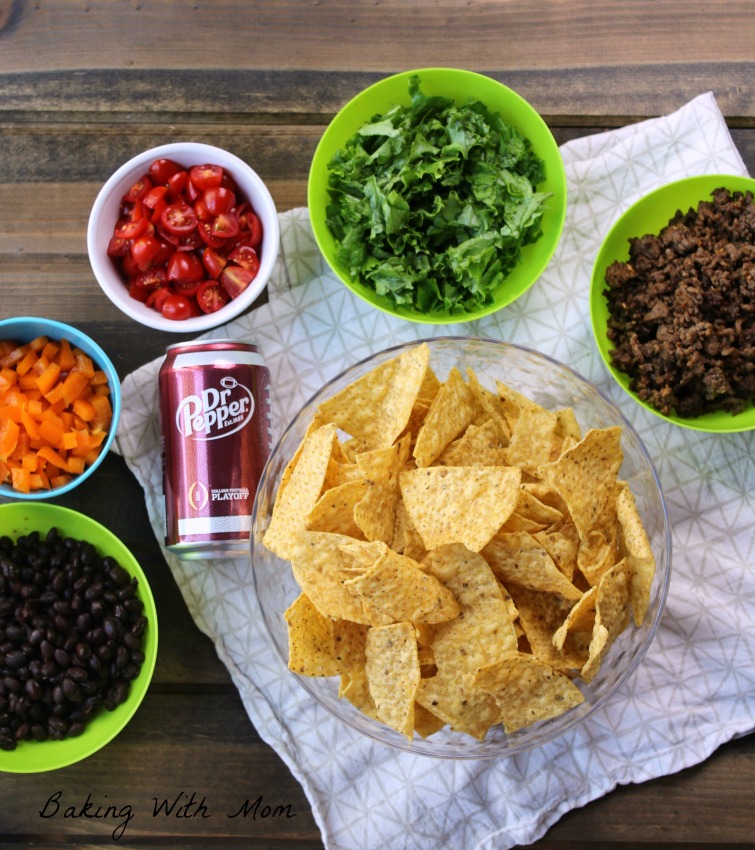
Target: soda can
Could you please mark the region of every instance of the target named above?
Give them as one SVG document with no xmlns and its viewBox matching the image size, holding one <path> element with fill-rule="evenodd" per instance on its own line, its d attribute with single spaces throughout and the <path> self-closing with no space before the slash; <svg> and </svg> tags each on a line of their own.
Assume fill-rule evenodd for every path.
<svg viewBox="0 0 755 850">
<path fill-rule="evenodd" d="M 257 345 L 230 340 L 180 343 L 169 346 L 159 374 L 159 396 L 167 549 L 183 559 L 249 557 L 252 510 L 258 483 L 272 446 L 272 420 L 269 372 Z"/>
</svg>

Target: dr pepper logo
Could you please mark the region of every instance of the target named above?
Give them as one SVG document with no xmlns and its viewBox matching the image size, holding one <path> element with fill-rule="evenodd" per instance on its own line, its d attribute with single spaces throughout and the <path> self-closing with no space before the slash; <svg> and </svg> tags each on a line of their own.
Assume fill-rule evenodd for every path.
<svg viewBox="0 0 755 850">
<path fill-rule="evenodd" d="M 252 417 L 255 406 L 252 392 L 233 377 L 226 376 L 220 379 L 220 389 L 210 387 L 203 390 L 200 395 L 193 394 L 184 398 L 178 406 L 175 417 L 176 427 L 183 437 L 201 441 L 206 441 L 223 438 L 240 430 Z"/>
</svg>

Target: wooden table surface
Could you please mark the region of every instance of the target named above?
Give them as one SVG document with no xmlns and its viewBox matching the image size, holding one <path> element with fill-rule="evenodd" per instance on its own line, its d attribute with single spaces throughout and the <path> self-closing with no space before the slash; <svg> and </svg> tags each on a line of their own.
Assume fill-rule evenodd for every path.
<svg viewBox="0 0 755 850">
<path fill-rule="evenodd" d="M 487 73 L 518 91 L 541 112 L 559 142 L 675 110 L 701 92 L 713 91 L 746 163 L 755 171 L 755 4 L 730 0 L 627 0 L 619 2 L 544 0 L 266 0 L 194 2 L 169 1 L 0 0 L 0 318 L 34 312 L 77 325 L 105 346 L 122 377 L 187 335 L 149 331 L 120 314 L 97 288 L 86 254 L 85 233 L 90 207 L 100 186 L 121 163 L 144 149 L 172 140 L 197 140 L 224 147 L 250 162 L 266 181 L 281 212 L 306 203 L 306 175 L 314 148 L 329 119 L 350 96 L 387 73 L 436 65 L 463 67 Z M 156 597 L 161 627 L 159 659 L 149 694 L 129 726 L 106 749 L 67 769 L 40 775 L 0 775 L 0 848 L 113 845 L 113 824 L 90 818 L 42 818 L 39 812 L 57 791 L 63 804 L 82 807 L 89 794 L 95 803 L 132 807 L 135 815 L 119 844 L 185 848 L 261 847 L 314 849 L 323 845 L 304 793 L 274 751 L 259 739 L 214 648 L 192 622 L 152 533 L 139 486 L 119 457 L 111 454 L 95 477 L 58 502 L 93 516 L 116 532 L 141 560 Z M 705 763 L 639 786 L 624 787 L 560 819 L 534 848 L 755 847 L 755 737 L 726 744 Z M 153 798 L 173 800 L 180 795 L 208 805 L 212 818 L 152 817 Z M 262 794 L 267 802 L 288 807 L 295 816 L 284 820 L 224 817 Z"/>
</svg>

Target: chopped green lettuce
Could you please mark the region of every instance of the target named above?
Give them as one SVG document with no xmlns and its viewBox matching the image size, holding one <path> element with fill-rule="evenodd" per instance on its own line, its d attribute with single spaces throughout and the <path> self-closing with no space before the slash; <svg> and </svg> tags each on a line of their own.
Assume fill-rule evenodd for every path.
<svg viewBox="0 0 755 850">
<path fill-rule="evenodd" d="M 457 314 L 475 311 L 492 303 L 496 291 L 520 259 L 522 247 L 537 240 L 541 234 L 541 220 L 549 194 L 535 190 L 545 178 L 545 164 L 532 150 L 530 141 L 476 99 L 457 106 L 450 98 L 423 95 L 417 74 L 410 79 L 410 106 L 395 106 L 364 125 L 330 160 L 328 180 L 330 200 L 326 210 L 327 224 L 338 245 L 337 263 L 348 275 L 398 305 L 407 305 L 423 313 L 446 312 Z"/>
</svg>

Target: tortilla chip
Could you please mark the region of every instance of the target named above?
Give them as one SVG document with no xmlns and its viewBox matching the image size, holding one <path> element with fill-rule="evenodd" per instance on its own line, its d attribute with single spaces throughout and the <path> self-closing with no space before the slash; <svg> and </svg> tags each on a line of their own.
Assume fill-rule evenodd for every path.
<svg viewBox="0 0 755 850">
<path fill-rule="evenodd" d="M 595 622 L 597 594 L 597 587 L 593 587 L 587 592 L 582 597 L 573 607 L 562 624 L 555 632 L 552 639 L 553 645 L 559 650 L 563 649 L 568 636 L 577 632 L 589 633 L 591 637 Z"/>
<path fill-rule="evenodd" d="M 507 449 L 507 460 L 509 465 L 519 466 L 525 471 L 532 474 L 536 472 L 539 466 L 550 461 L 553 441 L 558 421 L 555 413 L 538 406 L 533 406 L 522 409 L 513 429 L 509 445 Z"/>
<path fill-rule="evenodd" d="M 438 391 L 419 431 L 413 451 L 414 457 L 419 467 L 427 467 L 440 455 L 447 445 L 464 431 L 479 412 L 479 408 L 472 394 L 458 370 L 454 367 L 450 371 L 448 378 Z"/>
<path fill-rule="evenodd" d="M 589 682 L 597 675 L 604 657 L 618 635 L 626 628 L 629 618 L 629 582 L 628 565 L 625 559 L 611 568 L 602 578 L 597 588 L 595 622 L 589 649 L 589 657 L 581 671 L 582 680 Z"/>
<path fill-rule="evenodd" d="M 414 729 L 414 703 L 420 681 L 420 672 L 414 628 L 410 623 L 398 623 L 391 625 L 370 628 L 367 634 L 365 651 L 366 655 L 365 669 L 370 692 L 380 720 L 411 740 Z"/>
<path fill-rule="evenodd" d="M 558 716 L 583 702 L 584 697 L 580 690 L 565 676 L 555 671 L 532 656 L 516 653 L 511 654 L 479 670 L 473 680 L 476 687 L 495 698 L 505 730 L 510 733 L 539 721 Z"/>
<path fill-rule="evenodd" d="M 414 732 L 424 738 L 426 738 L 443 728 L 446 724 L 443 720 L 416 701 L 415 705 Z"/>
<path fill-rule="evenodd" d="M 333 621 L 322 616 L 306 595 L 302 592 L 284 613 L 288 628 L 289 648 L 289 657 L 288 666 L 292 671 L 304 676 L 333 676 L 342 673 L 342 668 L 336 653 Z"/>
<path fill-rule="evenodd" d="M 573 523 L 569 518 L 552 529 L 536 532 L 532 535 L 545 549 L 551 557 L 558 568 L 570 582 L 575 583 L 575 573 L 577 569 L 578 555 L 580 547 L 579 535 Z"/>
<path fill-rule="evenodd" d="M 439 672 L 437 676 L 421 679 L 417 692 L 416 701 L 430 712 L 452 727 L 456 731 L 465 733 L 479 740 L 483 740 L 490 727 L 499 722 L 499 709 L 493 697 L 460 682 L 452 676 L 444 675 Z"/>
<path fill-rule="evenodd" d="M 409 451 L 409 438 L 404 438 L 393 446 L 359 454 L 355 460 L 366 484 L 366 490 L 354 510 L 353 517 L 354 521 L 367 540 L 378 540 L 389 544 L 393 541 L 397 506 L 400 498 L 399 481 L 399 473 L 406 463 Z"/>
<path fill-rule="evenodd" d="M 568 635 L 561 650 L 553 645 L 553 636 L 566 618 L 573 605 L 559 594 L 548 594 L 512 585 L 509 590 L 519 613 L 519 620 L 532 653 L 542 662 L 568 675 L 577 675 L 588 659 L 589 633 L 585 642 L 578 634 Z"/>
<path fill-rule="evenodd" d="M 270 523 L 263 537 L 263 544 L 281 558 L 290 559 L 292 543 L 298 532 L 305 530 L 309 514 L 320 496 L 336 436 L 336 429 L 334 425 L 325 425 L 311 432 L 306 438 L 297 463 L 291 473 L 290 478 L 271 516 Z"/>
<path fill-rule="evenodd" d="M 343 484 L 325 491 L 310 512 L 307 521 L 306 530 L 325 531 L 349 536 L 359 539 L 365 539 L 362 531 L 355 521 L 354 515 L 356 506 L 364 496 L 368 489 L 368 483 L 362 479 Z"/>
<path fill-rule="evenodd" d="M 406 426 L 418 393 L 423 384 L 429 361 L 429 347 L 423 343 L 382 364 L 356 380 L 319 406 L 317 414 L 321 421 L 334 423 L 352 437 L 358 438 L 371 448 L 390 447 Z"/>
<path fill-rule="evenodd" d="M 419 564 L 381 544 L 383 551 L 373 565 L 365 569 L 362 575 L 344 581 L 344 587 L 364 601 L 365 610 L 374 617 L 373 624 L 384 625 L 397 622 L 438 623 L 458 617 L 460 608 L 452 592 L 433 576 L 423 572 Z M 353 544 L 345 544 L 342 548 L 347 552 Z"/>
<path fill-rule="evenodd" d="M 461 543 L 441 547 L 429 553 L 425 562 L 425 568 L 452 592 L 461 608 L 458 618 L 434 626 L 432 647 L 439 675 L 466 681 L 470 680 L 477 668 L 496 659 L 501 653 L 509 651 L 517 645 L 516 633 L 513 625 L 512 612 L 490 567 L 482 556 L 468 550 Z"/>
<path fill-rule="evenodd" d="M 340 568 L 348 568 L 351 563 L 349 556 L 340 549 L 343 544 L 354 540 L 344 535 L 315 531 L 304 531 L 296 536 L 290 550 L 290 556 L 293 573 L 300 587 L 323 616 L 336 620 L 342 619 L 369 625 L 371 621 L 365 612 L 362 601 L 349 592 L 344 586 Z"/>
<path fill-rule="evenodd" d="M 445 466 L 506 466 L 506 451 L 491 420 L 487 419 L 483 425 L 470 424 L 461 437 L 450 443 L 436 460 L 435 464 Z"/>
<path fill-rule="evenodd" d="M 504 405 L 500 397 L 486 389 L 482 386 L 475 372 L 470 368 L 467 369 L 468 385 L 480 408 L 502 445 L 507 445 L 511 436 L 511 428 L 505 414 Z"/>
<path fill-rule="evenodd" d="M 564 452 L 559 459 L 542 465 L 539 470 L 540 477 L 560 493 L 567 505 L 581 538 L 585 539 L 605 510 L 607 502 L 614 494 L 617 474 L 623 459 L 621 447 L 621 427 L 589 430 L 581 442 Z"/>
<path fill-rule="evenodd" d="M 550 593 L 560 593 L 565 599 L 576 600 L 582 596 L 582 592 L 571 583 L 559 569 L 547 551 L 531 534 L 524 532 L 498 534 L 483 548 L 482 553 L 497 577 L 508 587 L 513 584 L 534 590 Z"/>
<path fill-rule="evenodd" d="M 481 550 L 508 518 L 516 504 L 522 471 L 513 467 L 429 467 L 402 472 L 399 481 L 402 496 L 413 525 L 420 535 L 426 548 L 431 550 L 447 543 L 461 542 L 472 551 Z M 474 506 L 474 512 L 470 512 L 470 506 Z"/>
<path fill-rule="evenodd" d="M 617 498 L 617 515 L 620 526 L 619 552 L 627 558 L 630 577 L 630 598 L 636 626 L 640 626 L 645 618 L 649 603 L 651 589 L 656 569 L 655 558 L 639 514 L 633 494 L 628 487 L 623 487 Z"/>
</svg>

